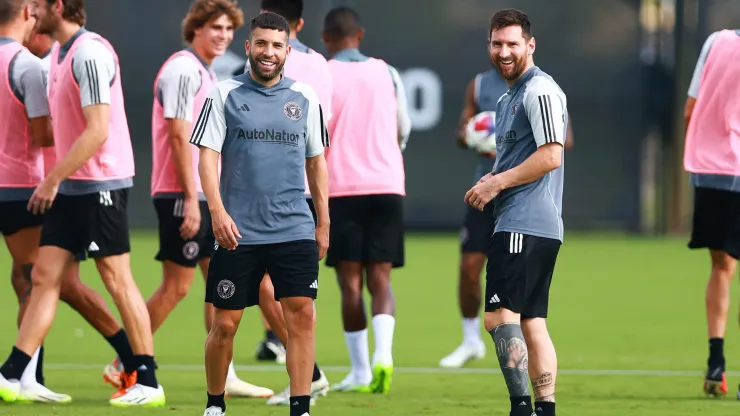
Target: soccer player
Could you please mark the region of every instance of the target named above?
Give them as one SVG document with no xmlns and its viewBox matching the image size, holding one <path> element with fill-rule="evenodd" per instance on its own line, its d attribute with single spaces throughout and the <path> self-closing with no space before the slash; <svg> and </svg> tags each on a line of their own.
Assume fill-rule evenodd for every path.
<svg viewBox="0 0 740 416">
<path fill-rule="evenodd" d="M 144 301 L 131 275 L 129 254 L 130 248 L 126 210 L 128 190 L 133 184 L 134 168 L 133 155 L 126 119 L 117 57 L 109 43 L 99 35 L 84 30 L 85 12 L 82 0 L 33 0 L 38 33 L 49 34 L 60 44 L 52 50 L 49 89 L 49 102 L 58 162 L 37 187 L 29 200 L 28 209 L 34 213 L 45 213 L 37 262 L 32 272 L 34 290 L 15 345 L 9 357 L 0 369 L 0 399 L 11 402 L 17 400 L 19 387 L 16 381 L 30 362 L 30 356 L 43 340 L 53 322 L 65 270 L 74 266 L 74 261 L 87 255 L 94 258 L 101 276 L 118 307 L 131 338 L 135 360 L 122 376 L 125 380 L 121 389 L 109 400 L 113 406 L 162 406 L 166 403 L 164 393 L 155 376 L 152 339 L 149 320 Z"/>
<path fill-rule="evenodd" d="M 161 285 L 147 302 L 152 332 L 156 332 L 173 309 L 188 293 L 195 275 L 195 269 L 198 265 L 204 277 L 208 275 L 208 267 L 214 244 L 210 216 L 197 172 L 198 149 L 188 144 L 193 125 L 208 95 L 216 82 L 216 76 L 210 67 L 216 57 L 223 55 L 233 39 L 234 31 L 243 25 L 243 13 L 231 0 L 195 0 L 183 22 L 183 37 L 188 47 L 171 55 L 162 66 L 154 82 L 154 97 L 152 119 L 153 161 L 151 192 L 159 223 L 159 250 L 155 258 L 162 263 L 163 276 Z M 239 379 L 231 362 L 227 378 L 226 393 L 231 396 L 269 397 L 274 394 L 272 390 L 250 384 Z M 205 331 L 210 331 L 213 315 L 213 305 L 205 303 Z"/>
<path fill-rule="evenodd" d="M 486 272 L 485 325 L 495 343 L 498 360 L 508 388 L 511 404 L 510 416 L 531 416 L 530 377 L 534 394 L 536 416 L 551 416 L 555 414 L 556 353 L 546 327 L 550 285 L 563 234 L 561 213 L 563 184 L 563 149 L 567 127 L 567 109 L 566 96 L 551 77 L 534 65 L 535 41 L 528 16 L 519 10 L 507 9 L 495 13 L 490 20 L 489 52 L 494 66 L 511 87 L 497 103 L 497 161 L 494 171 L 484 176 L 465 195 L 464 201 L 480 211 L 494 198 L 495 231 L 492 237 Z"/>
<path fill-rule="evenodd" d="M 190 141 L 200 148 L 199 174 L 212 216 L 213 226 L 218 246 L 213 256 L 207 282 L 207 297 L 216 309 L 213 325 L 206 344 L 206 366 L 208 397 L 205 416 L 225 415 L 224 382 L 229 362 L 233 353 L 233 340 L 245 308 L 259 304 L 259 287 L 265 272 L 269 272 L 275 286 L 275 298 L 281 302 L 288 330 L 287 366 L 290 377 L 290 416 L 309 416 L 310 390 L 314 359 L 314 303 L 318 290 L 318 261 L 324 256 L 329 242 L 328 175 L 323 153 L 329 142 L 322 109 L 312 87 L 282 76 L 282 70 L 291 48 L 288 39 L 290 29 L 286 19 L 268 11 L 253 18 L 246 50 L 250 64 L 250 71 L 231 80 L 219 82 L 208 97 Z M 316 226 L 304 198 L 304 171 L 307 175 L 317 215 Z M 220 154 L 223 164 L 219 182 L 218 162 Z"/>
<path fill-rule="evenodd" d="M 485 264 L 491 237 L 494 231 L 493 203 L 488 203 L 482 212 L 468 205 L 466 212 L 460 238 L 462 252 L 459 269 L 458 301 L 462 317 L 463 343 L 440 361 L 440 366 L 447 368 L 460 368 L 471 360 L 484 358 L 486 351 L 485 345 L 480 336 L 480 322 L 478 316 L 481 304 L 480 274 Z M 465 101 L 460 120 L 457 141 L 460 147 L 468 149 L 465 139 L 467 124 L 472 117 L 481 112 L 488 111 L 495 112 L 498 99 L 508 90 L 508 86 L 494 68 L 476 75 L 468 84 L 465 95 Z M 495 161 L 495 152 L 480 155 L 473 183 L 492 171 Z M 573 143 L 571 121 L 569 117 L 568 130 L 565 141 L 565 150 L 571 149 Z"/>
<path fill-rule="evenodd" d="M 684 159 L 684 167 L 690 174 L 691 183 L 694 188 L 694 205 L 692 234 L 688 245 L 689 249 L 709 249 L 711 261 L 711 270 L 706 292 L 706 309 L 709 343 L 709 355 L 704 383 L 704 393 L 711 395 L 725 395 L 728 391 L 725 374 L 724 339 L 730 302 L 730 285 L 735 275 L 740 251 L 740 156 L 735 144 L 740 138 L 740 113 L 728 110 L 740 108 L 740 98 L 736 92 L 740 73 L 740 30 L 721 30 L 710 35 L 703 46 L 691 81 L 685 106 L 685 120 L 687 126 Z M 740 400 L 740 387 L 737 394 Z"/>
<path fill-rule="evenodd" d="M 326 59 L 321 55 L 298 40 L 297 35 L 303 28 L 304 22 L 302 17 L 303 7 L 303 0 L 261 0 L 261 12 L 272 12 L 280 15 L 286 19 L 290 27 L 289 43 L 291 47 L 291 52 L 284 65 L 284 75 L 291 79 L 311 86 L 317 94 L 324 116 L 324 124 L 331 119 L 331 106 L 332 84 L 331 74 Z M 263 280 L 261 287 L 260 308 L 265 311 L 263 321 L 268 329 L 265 340 L 258 350 L 258 356 L 269 356 L 274 353 L 276 361 L 284 360 L 283 346 L 287 345 L 287 330 L 279 302 L 274 300 L 274 288 L 268 274 Z M 312 398 L 327 394 L 330 388 L 328 379 L 316 363 L 312 377 L 311 394 Z M 290 392 L 288 388 L 266 401 L 268 405 L 289 405 Z M 305 185 L 305 196 L 315 218 L 315 212 L 310 198 L 309 185 L 306 178 Z"/>
<path fill-rule="evenodd" d="M 346 378 L 332 387 L 337 391 L 369 391 L 384 393 L 389 390 L 393 371 L 392 345 L 395 323 L 395 303 L 390 281 L 391 269 L 404 266 L 403 200 L 405 195 L 405 176 L 402 152 L 406 145 L 411 128 L 404 88 L 397 70 L 380 59 L 365 56 L 358 50 L 364 34 L 357 11 L 341 6 L 330 11 L 325 18 L 322 36 L 331 57 L 329 61 L 334 86 L 332 103 L 334 115 L 329 124 L 330 136 L 337 140 L 327 159 L 330 175 L 331 244 L 327 256 L 327 265 L 335 268 L 341 290 L 343 323 L 352 369 Z M 375 349 L 371 369 L 367 337 L 367 322 L 363 302 L 363 274 L 367 275 L 367 286 L 372 298 L 372 322 L 375 339 Z"/>
</svg>

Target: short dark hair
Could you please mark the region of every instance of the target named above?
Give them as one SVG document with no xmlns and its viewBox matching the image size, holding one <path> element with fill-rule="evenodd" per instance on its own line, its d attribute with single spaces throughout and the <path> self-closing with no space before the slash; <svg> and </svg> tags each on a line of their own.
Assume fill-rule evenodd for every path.
<svg viewBox="0 0 740 416">
<path fill-rule="evenodd" d="M 295 25 L 302 18 L 303 10 L 303 0 L 262 0 L 260 7 L 262 10 L 272 12 L 283 16 L 290 24 Z"/>
<path fill-rule="evenodd" d="M 63 20 L 75 23 L 81 26 L 84 26 L 86 22 L 86 13 L 84 7 L 84 0 L 62 0 L 63 7 L 63 11 L 62 16 Z M 47 0 L 47 5 L 51 5 L 55 4 L 56 0 Z"/>
<path fill-rule="evenodd" d="M 342 38 L 354 35 L 362 28 L 360 24 L 360 16 L 354 9 L 342 6 L 332 9 L 326 16 L 324 20 L 324 31 L 328 36 L 336 38 Z"/>
<path fill-rule="evenodd" d="M 27 0 L 0 0 L 0 24 L 4 25 L 9 23 L 15 19 L 19 14 L 23 8 L 27 4 Z"/>
<path fill-rule="evenodd" d="M 192 4 L 187 14 L 182 23 L 183 33 L 183 38 L 187 43 L 191 43 L 195 36 L 196 29 L 200 29 L 213 20 L 225 15 L 231 20 L 235 31 L 243 25 L 244 19 L 242 10 L 238 6 L 236 1 L 228 0 L 195 0 Z"/>
<path fill-rule="evenodd" d="M 277 30 L 282 32 L 284 31 L 289 37 L 290 33 L 290 27 L 286 19 L 282 16 L 273 12 L 263 12 L 251 19 L 250 26 L 250 38 L 254 30 L 258 28 Z"/>
<path fill-rule="evenodd" d="M 516 9 L 503 9 L 492 15 L 490 22 L 489 38 L 491 36 L 493 31 L 502 29 L 511 26 L 521 26 L 522 30 L 522 34 L 525 39 L 529 40 L 532 36 L 531 22 L 527 14 Z"/>
</svg>

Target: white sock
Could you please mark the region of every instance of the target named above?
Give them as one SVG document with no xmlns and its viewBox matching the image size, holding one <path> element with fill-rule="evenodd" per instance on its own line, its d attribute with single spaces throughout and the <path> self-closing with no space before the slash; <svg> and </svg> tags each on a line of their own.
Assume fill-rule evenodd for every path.
<svg viewBox="0 0 740 416">
<path fill-rule="evenodd" d="M 369 384 L 372 378 L 372 374 L 370 366 L 370 362 L 368 344 L 368 333 L 367 328 L 359 331 L 349 332 L 344 333 L 347 346 L 349 353 L 352 366 L 352 373 L 357 384 Z"/>
<path fill-rule="evenodd" d="M 36 379 L 36 372 L 40 350 L 40 346 L 34 353 L 29 363 L 23 373 L 20 382 L 23 387 L 39 383 Z"/>
<path fill-rule="evenodd" d="M 395 319 L 393 316 L 385 314 L 379 314 L 372 317 L 372 322 L 375 341 L 375 350 L 373 358 L 373 364 L 380 363 L 386 365 L 392 365 L 393 361 L 392 356 L 392 347 L 395 323 Z"/>
<path fill-rule="evenodd" d="M 226 381 L 234 380 L 239 380 L 237 375 L 236 374 L 235 368 L 232 360 L 229 365 L 228 370 Z"/>
<path fill-rule="evenodd" d="M 480 321 L 478 317 L 473 318 L 462 318 L 463 334 L 463 344 L 472 347 L 478 347 L 482 342 L 480 334 Z"/>
</svg>

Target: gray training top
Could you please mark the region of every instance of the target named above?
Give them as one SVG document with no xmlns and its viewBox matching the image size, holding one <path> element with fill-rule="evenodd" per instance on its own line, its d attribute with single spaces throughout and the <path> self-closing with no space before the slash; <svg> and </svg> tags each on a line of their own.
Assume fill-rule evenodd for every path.
<svg viewBox="0 0 740 416">
<path fill-rule="evenodd" d="M 496 111 L 497 102 L 502 95 L 508 90 L 508 86 L 495 69 L 490 70 L 479 74 L 475 76 L 474 100 L 477 113 L 488 111 Z M 495 158 L 489 158 L 484 156 L 480 156 L 473 182 L 474 185 L 479 179 L 487 174 L 492 172 L 495 162 Z"/>
<path fill-rule="evenodd" d="M 193 130 L 190 142 L 198 147 L 206 147 L 221 153 L 222 163 L 220 190 L 225 208 L 234 221 L 242 238 L 237 240 L 240 245 L 268 244 L 302 240 L 314 240 L 314 221 L 304 195 L 305 160 L 322 154 L 329 141 L 322 110 L 315 91 L 309 86 L 284 76 L 276 86 L 268 87 L 258 83 L 247 73 L 234 78 L 217 83 L 206 100 Z"/>
<path fill-rule="evenodd" d="M 496 133 L 497 157 L 493 172 L 497 174 L 511 169 L 521 164 L 545 144 L 554 143 L 564 144 L 568 117 L 566 96 L 555 81 L 547 74 L 535 66 L 522 75 L 498 101 L 496 115 Z M 496 219 L 495 232 L 510 232 L 554 239 L 563 240 L 562 205 L 564 160 L 559 167 L 533 182 L 506 189 L 495 198 L 494 214 Z"/>
</svg>

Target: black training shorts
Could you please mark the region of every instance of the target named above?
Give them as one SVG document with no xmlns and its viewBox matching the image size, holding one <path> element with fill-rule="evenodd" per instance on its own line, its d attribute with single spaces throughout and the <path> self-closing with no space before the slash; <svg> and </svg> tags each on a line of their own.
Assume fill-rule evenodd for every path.
<svg viewBox="0 0 740 416">
<path fill-rule="evenodd" d="M 695 187 L 693 221 L 692 232 L 688 247 L 692 249 L 708 248 L 725 252 L 736 259 L 740 258 L 740 192 L 729 191 L 710 188 Z"/>
<path fill-rule="evenodd" d="M 12 235 L 26 228 L 37 227 L 43 223 L 43 214 L 35 215 L 27 209 L 28 204 L 28 200 L 24 201 L 4 201 L 0 202 L 0 234 L 7 236 Z"/>
<path fill-rule="evenodd" d="M 521 314 L 521 318 L 547 318 L 549 302 L 549 290 L 557 258 L 561 244 L 560 240 L 507 232 L 498 232 L 493 235 L 486 270 L 486 287 L 485 310 L 489 312 L 504 308 Z"/>
<path fill-rule="evenodd" d="M 197 265 L 199 260 L 206 258 L 210 258 L 214 251 L 215 239 L 213 235 L 211 218 L 207 203 L 203 201 L 200 202 L 201 221 L 199 231 L 192 239 L 184 240 L 180 234 L 180 228 L 183 222 L 184 199 L 180 198 L 155 198 L 154 204 L 158 219 L 159 235 L 159 250 L 155 258 L 159 261 L 170 261 L 181 266 L 193 268 Z"/>
<path fill-rule="evenodd" d="M 494 202 L 489 202 L 482 211 L 468 205 L 466 212 L 463 226 L 460 235 L 461 253 L 480 253 L 487 254 L 491 243 L 491 239 L 495 228 L 494 212 Z"/>
<path fill-rule="evenodd" d="M 330 223 L 330 242 L 327 254 L 326 264 L 331 267 L 336 267 L 337 263 L 341 261 L 368 263 L 391 263 L 393 267 L 402 267 L 404 263 L 404 235 L 403 212 L 403 196 L 394 194 L 370 195 L 329 198 Z"/>
<path fill-rule="evenodd" d="M 285 297 L 317 297 L 319 269 L 317 243 L 313 240 L 300 240 L 273 244 L 251 245 L 239 245 L 233 252 L 218 246 L 211 259 L 207 280 L 205 301 L 220 309 L 239 310 L 259 304 L 259 287 L 265 273 L 269 274 L 274 287 L 275 300 Z"/>
</svg>

